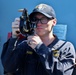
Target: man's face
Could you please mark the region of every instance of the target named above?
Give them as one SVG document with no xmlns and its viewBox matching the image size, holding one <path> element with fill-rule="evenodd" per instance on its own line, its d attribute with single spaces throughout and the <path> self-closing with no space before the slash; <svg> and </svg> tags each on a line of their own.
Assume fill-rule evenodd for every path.
<svg viewBox="0 0 76 75">
<path fill-rule="evenodd" d="M 38 35 L 41 36 L 45 36 L 46 35 L 47 36 L 51 31 L 54 24 L 52 23 L 54 23 L 53 20 L 54 22 L 53 18 L 52 20 L 39 13 L 38 12 L 35 16 L 36 20 L 35 21 L 37 26 L 35 30 Z"/>
</svg>

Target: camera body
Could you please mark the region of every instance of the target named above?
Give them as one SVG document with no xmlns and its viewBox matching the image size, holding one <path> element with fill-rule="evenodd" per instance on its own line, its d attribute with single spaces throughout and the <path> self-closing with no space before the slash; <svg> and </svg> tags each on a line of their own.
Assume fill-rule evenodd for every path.
<svg viewBox="0 0 76 75">
<path fill-rule="evenodd" d="M 33 23 L 31 23 L 27 10 L 24 8 L 22 11 L 22 16 L 20 16 L 20 23 L 19 27 L 20 31 L 24 36 L 33 35 L 34 33 L 34 28 L 37 26 Z"/>
</svg>

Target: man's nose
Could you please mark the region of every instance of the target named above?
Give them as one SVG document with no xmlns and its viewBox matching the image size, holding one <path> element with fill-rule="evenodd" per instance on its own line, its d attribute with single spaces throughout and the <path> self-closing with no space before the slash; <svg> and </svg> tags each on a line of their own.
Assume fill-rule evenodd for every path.
<svg viewBox="0 0 76 75">
<path fill-rule="evenodd" d="M 37 24 L 41 24 L 41 21 L 39 20 L 38 19 Z"/>
</svg>

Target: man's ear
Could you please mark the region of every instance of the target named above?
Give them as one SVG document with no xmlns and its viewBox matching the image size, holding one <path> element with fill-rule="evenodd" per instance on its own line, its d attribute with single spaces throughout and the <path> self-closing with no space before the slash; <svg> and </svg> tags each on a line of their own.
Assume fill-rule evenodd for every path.
<svg viewBox="0 0 76 75">
<path fill-rule="evenodd" d="M 55 26 L 57 22 L 57 21 L 56 17 L 54 20 L 53 18 L 53 26 Z"/>
</svg>

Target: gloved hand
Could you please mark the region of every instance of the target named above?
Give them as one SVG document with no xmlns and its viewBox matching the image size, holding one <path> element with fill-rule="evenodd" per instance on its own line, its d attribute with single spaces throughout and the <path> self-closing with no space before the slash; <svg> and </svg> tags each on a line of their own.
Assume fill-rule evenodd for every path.
<svg viewBox="0 0 76 75">
<path fill-rule="evenodd" d="M 20 22 L 20 18 L 15 18 L 14 22 L 12 22 L 12 38 L 17 38 L 20 32 L 19 27 Z"/>
</svg>

